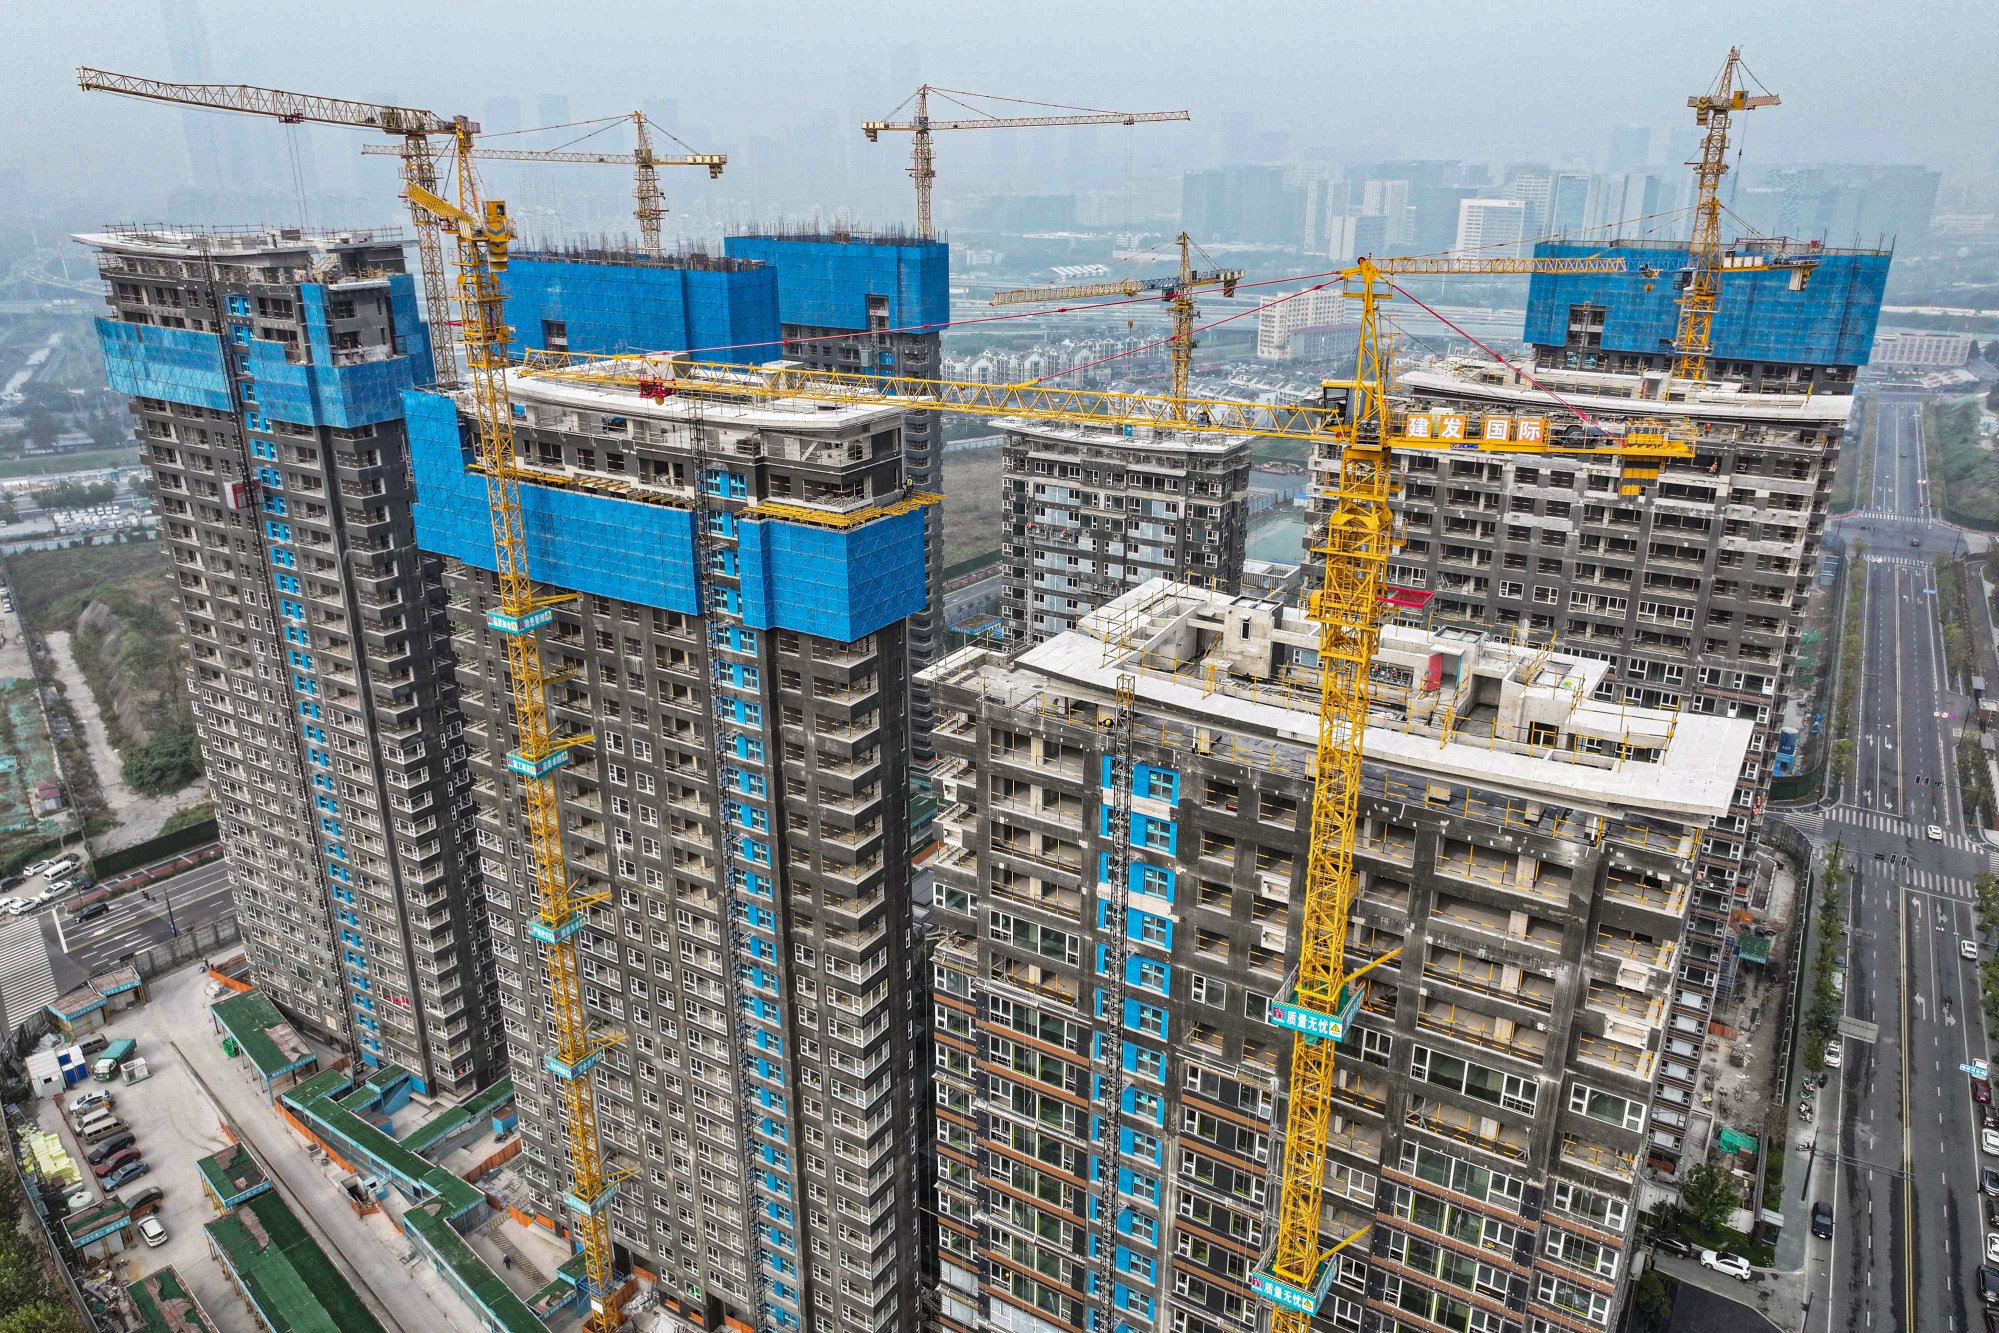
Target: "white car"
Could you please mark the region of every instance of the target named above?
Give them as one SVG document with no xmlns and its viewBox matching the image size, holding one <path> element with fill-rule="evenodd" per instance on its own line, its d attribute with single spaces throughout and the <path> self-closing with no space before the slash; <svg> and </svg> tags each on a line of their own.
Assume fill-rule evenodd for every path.
<svg viewBox="0 0 1999 1333">
<path fill-rule="evenodd" d="M 1981 1129 L 1980 1136 L 1981 1150 L 1988 1154 L 1999 1155 L 1999 1127 L 1987 1125 Z"/>
<path fill-rule="evenodd" d="M 147 1216 L 138 1225 L 138 1231 L 148 1246 L 155 1247 L 162 1245 L 168 1240 L 168 1233 L 157 1216 Z"/>
<path fill-rule="evenodd" d="M 1987 1233 L 1985 1237 L 1985 1257 L 1988 1262 L 1999 1262 L 1999 1233 Z"/>
<path fill-rule="evenodd" d="M 1972 939 L 1965 939 L 1960 942 L 1960 953 L 1963 958 L 1976 961 L 1980 955 L 1977 942 Z"/>
<path fill-rule="evenodd" d="M 62 897 L 70 891 L 66 882 L 52 885 L 42 890 L 38 896 L 38 901 L 42 903 L 52 902 Z"/>
<path fill-rule="evenodd" d="M 1827 1042 L 1824 1053 L 1824 1065 L 1830 1069 L 1837 1069 L 1841 1067 L 1843 1060 L 1843 1043 L 1840 1039 L 1835 1037 Z"/>
<path fill-rule="evenodd" d="M 1702 1250 L 1699 1259 L 1701 1265 L 1723 1274 L 1735 1277 L 1745 1282 L 1751 1279 L 1753 1271 L 1748 1261 L 1740 1256 L 1723 1252 L 1719 1253 L 1712 1250 Z"/>
<path fill-rule="evenodd" d="M 10 915 L 16 916 L 33 912 L 40 905 L 34 898 L 13 899 L 7 904 L 4 910 Z"/>
<path fill-rule="evenodd" d="M 47 868 L 56 862 L 52 859 L 35 862 L 23 868 L 22 874 L 26 877 L 31 878 L 42 874 Z"/>
<path fill-rule="evenodd" d="M 1929 841 L 1941 843 L 1944 839 L 1944 830 L 1939 826 L 1933 824 L 1926 827 L 1926 835 Z"/>
</svg>

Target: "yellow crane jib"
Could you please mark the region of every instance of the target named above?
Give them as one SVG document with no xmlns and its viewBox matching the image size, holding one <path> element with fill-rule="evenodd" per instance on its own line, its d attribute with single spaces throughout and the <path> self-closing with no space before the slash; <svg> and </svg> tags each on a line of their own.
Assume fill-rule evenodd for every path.
<svg viewBox="0 0 1999 1333">
<path fill-rule="evenodd" d="M 77 83 L 84 90 L 267 117 L 288 125 L 315 123 L 373 129 L 402 139 L 392 150 L 401 160 L 404 184 L 433 189 L 438 184 L 436 158 L 428 141 L 431 136 L 449 136 L 462 152 L 468 150 L 480 127 L 467 117 L 444 117 L 427 110 L 300 93 L 251 85 L 175 83 L 81 66 Z M 449 296 L 440 240 L 428 216 L 412 203 L 412 222 L 416 235 L 427 319 L 436 327 L 448 323 Z M 446 388 L 456 383 L 457 367 L 450 338 L 431 339 L 434 384 Z"/>
<path fill-rule="evenodd" d="M 1058 115 L 1002 116 L 992 114 L 959 99 L 970 98 L 1021 104 L 1020 99 L 946 89 L 924 83 L 913 93 L 914 110 L 910 120 L 864 120 L 861 129 L 869 142 L 878 142 L 882 132 L 907 132 L 912 134 L 912 162 L 906 170 L 915 185 L 917 200 L 917 232 L 925 240 L 933 236 L 931 198 L 935 178 L 933 132 L 1096 125 L 1124 125 L 1191 120 L 1190 113 L 1184 110 L 1153 112 L 1125 112 L 1035 104 L 1070 113 Z M 959 119 L 933 119 L 928 112 L 933 93 L 974 114 Z"/>
</svg>

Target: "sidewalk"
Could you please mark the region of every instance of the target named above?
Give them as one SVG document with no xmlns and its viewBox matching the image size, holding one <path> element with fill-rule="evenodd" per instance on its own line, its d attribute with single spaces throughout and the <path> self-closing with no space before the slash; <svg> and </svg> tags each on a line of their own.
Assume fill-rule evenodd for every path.
<svg viewBox="0 0 1999 1333">
<path fill-rule="evenodd" d="M 383 1212 L 363 1219 L 350 1207 L 329 1171 L 307 1156 L 302 1141 L 278 1117 L 251 1076 L 246 1062 L 226 1057 L 213 1030 L 204 995 L 205 972 L 191 966 L 153 981 L 151 1003 L 134 1010 L 126 1026 L 137 1027 L 143 1050 L 147 1040 L 172 1044 L 241 1138 L 265 1164 L 278 1188 L 315 1238 L 341 1262 L 385 1326 L 396 1329 L 482 1333 L 481 1325 L 455 1294 L 426 1264 L 405 1265 L 401 1260 L 412 1246 Z"/>
</svg>

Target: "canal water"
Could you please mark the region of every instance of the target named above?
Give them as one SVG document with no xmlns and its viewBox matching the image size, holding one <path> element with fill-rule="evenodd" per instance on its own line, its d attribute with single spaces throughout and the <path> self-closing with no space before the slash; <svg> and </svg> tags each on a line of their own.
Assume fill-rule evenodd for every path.
<svg viewBox="0 0 1999 1333">
<path fill-rule="evenodd" d="M 1302 544 L 1306 526 L 1306 515 L 1294 512 L 1284 512 L 1266 519 L 1252 529 L 1246 540 L 1246 556 L 1251 559 L 1298 564 L 1303 557 Z"/>
</svg>

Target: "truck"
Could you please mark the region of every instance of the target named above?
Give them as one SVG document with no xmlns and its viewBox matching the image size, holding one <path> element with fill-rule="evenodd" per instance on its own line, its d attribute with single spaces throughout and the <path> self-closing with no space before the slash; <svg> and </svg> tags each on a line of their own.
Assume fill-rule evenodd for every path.
<svg viewBox="0 0 1999 1333">
<path fill-rule="evenodd" d="M 118 1039 L 109 1045 L 93 1067 L 94 1076 L 98 1081 L 109 1082 L 115 1081 L 121 1068 L 136 1052 L 136 1043 L 131 1039 Z"/>
</svg>

